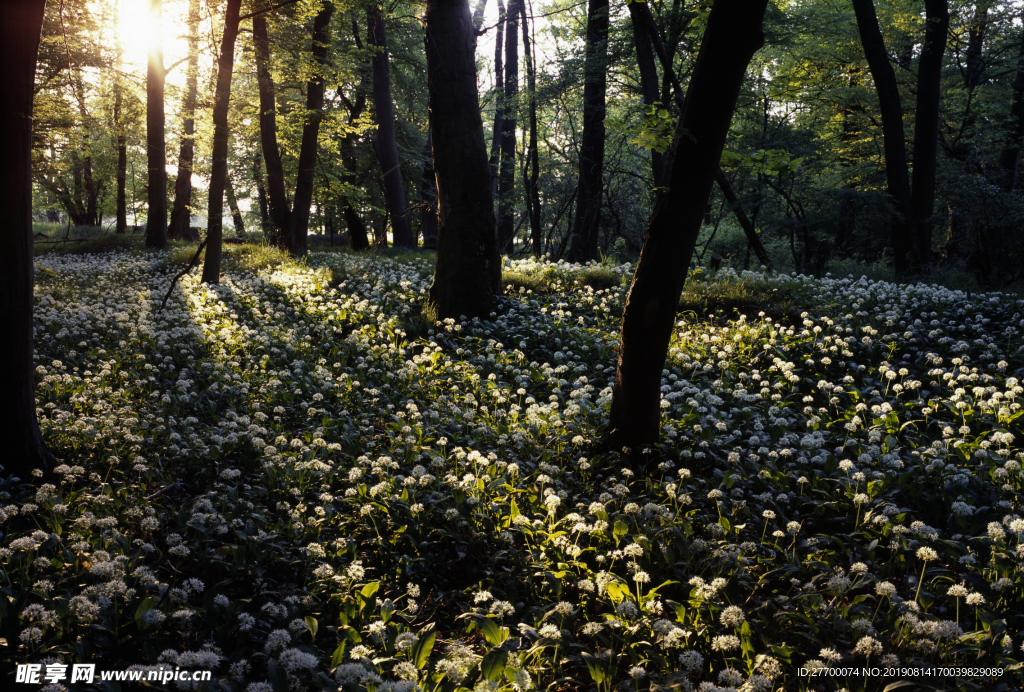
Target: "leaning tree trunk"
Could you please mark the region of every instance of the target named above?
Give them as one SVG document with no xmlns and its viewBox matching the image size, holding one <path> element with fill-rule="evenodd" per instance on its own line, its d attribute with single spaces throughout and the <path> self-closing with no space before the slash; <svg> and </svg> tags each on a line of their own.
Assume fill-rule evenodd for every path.
<svg viewBox="0 0 1024 692">
<path fill-rule="evenodd" d="M 515 232 L 514 199 L 518 81 L 518 22 L 522 0 L 510 0 L 508 5 L 504 38 L 505 49 L 503 83 L 504 81 L 503 114 L 501 133 L 498 188 L 498 207 L 497 232 L 499 252 L 506 252 Z"/>
<path fill-rule="evenodd" d="M 489 167 L 476 86 L 475 39 L 467 0 L 427 0 L 425 37 L 428 81 L 429 116 L 438 191 L 439 228 L 434 278 L 429 291 L 429 303 L 438 319 L 480 315 L 489 312 L 501 285 L 501 260 L 497 249 L 494 212 L 489 182 Z"/>
<path fill-rule="evenodd" d="M 4 324 L 4 336 L 0 340 L 0 431 L 4 444 L 2 475 L 29 480 L 33 469 L 48 469 L 53 461 L 41 436 L 36 410 L 33 344 L 33 260 L 31 156 L 32 152 L 32 115 L 35 68 L 44 14 L 45 0 L 21 0 L 0 3 L 0 92 L 0 190 L 0 324 Z"/>
<path fill-rule="evenodd" d="M 225 177 L 225 197 L 236 235 L 239 238 L 245 238 L 245 233 L 244 222 L 234 190 L 230 175 Z"/>
<path fill-rule="evenodd" d="M 175 192 L 168 230 L 168 238 L 187 240 L 199 240 L 193 234 L 191 228 L 191 218 L 192 174 L 194 162 L 195 143 L 195 115 L 198 87 L 199 34 L 200 13 L 199 0 L 190 0 L 188 21 L 189 31 L 188 43 L 189 51 L 185 92 L 182 105 L 182 127 L 183 131 L 180 144 Z"/>
<path fill-rule="evenodd" d="M 289 251 L 295 255 L 305 255 L 307 251 L 307 236 L 317 157 L 319 128 L 323 116 L 324 96 L 324 77 L 330 40 L 329 27 L 333 6 L 330 2 L 325 2 L 314 20 L 312 29 L 311 50 L 315 71 L 306 84 L 306 115 L 303 126 L 298 164 L 298 170 L 288 233 Z"/>
<path fill-rule="evenodd" d="M 603 172 L 605 128 L 606 60 L 609 20 L 609 0 L 588 0 L 587 38 L 585 60 L 583 128 L 579 158 L 579 182 L 576 213 L 569 252 L 569 261 L 578 263 L 597 259 L 600 212 L 603 187 Z"/>
<path fill-rule="evenodd" d="M 394 246 L 399 247 L 413 247 L 415 243 L 408 214 L 395 131 L 395 118 L 392 100 L 386 29 L 381 8 L 375 5 L 367 9 L 368 31 L 368 42 L 374 49 L 372 60 L 374 106 L 378 127 L 377 133 L 373 139 L 374 149 L 380 163 L 383 177 L 385 198 L 392 224 Z"/>
<path fill-rule="evenodd" d="M 659 193 L 623 313 L 619 357 L 611 407 L 609 443 L 617 447 L 638 447 L 659 441 L 661 377 L 676 316 L 677 307 L 740 90 L 751 57 L 763 44 L 762 20 L 768 0 L 717 0 L 712 7 L 666 166 L 666 189 Z"/>
<path fill-rule="evenodd" d="M 646 7 L 646 2 L 639 0 L 628 4 L 628 8 L 630 12 L 634 41 L 641 81 L 644 105 L 651 106 L 659 102 L 659 86 L 651 34 L 641 10 Z M 651 163 L 654 187 L 659 187 L 664 174 L 665 154 L 651 149 Z"/>
<path fill-rule="evenodd" d="M 151 248 L 165 248 L 167 243 L 166 162 L 164 120 L 164 82 L 166 75 L 163 64 L 162 37 L 162 0 L 150 0 L 150 12 L 157 27 L 155 44 L 150 50 L 147 66 L 147 119 L 148 214 L 145 246 Z"/>
<path fill-rule="evenodd" d="M 873 0 L 852 0 L 862 44 L 879 100 L 888 191 L 894 202 L 900 218 L 893 223 L 892 238 L 894 253 L 895 272 L 897 279 L 905 279 L 910 272 L 913 247 L 913 230 L 915 226 L 908 170 L 901 101 L 894 71 L 880 31 L 874 7 Z"/>
<path fill-rule="evenodd" d="M 219 284 L 221 263 L 224 189 L 227 176 L 227 160 L 229 139 L 228 114 L 234 58 L 234 50 L 238 29 L 241 0 L 227 0 L 224 29 L 219 58 L 213 114 L 214 137 L 211 157 L 212 161 L 208 207 L 208 218 L 207 247 L 202 276 L 202 283 Z"/>
<path fill-rule="evenodd" d="M 290 220 L 290 213 L 285 192 L 283 167 L 277 140 L 275 88 L 271 73 L 268 32 L 265 14 L 258 14 L 252 18 L 260 113 L 259 118 L 261 141 L 266 172 L 266 184 L 271 230 L 276 245 L 282 249 L 287 249 L 286 241 Z"/>
<path fill-rule="evenodd" d="M 913 157 L 914 161 L 911 200 L 915 229 L 914 237 L 915 245 L 912 272 L 932 264 L 933 213 L 935 197 L 939 119 L 939 108 L 941 96 L 941 74 L 949 23 L 947 0 L 925 0 L 927 25 L 918 70 Z"/>
</svg>

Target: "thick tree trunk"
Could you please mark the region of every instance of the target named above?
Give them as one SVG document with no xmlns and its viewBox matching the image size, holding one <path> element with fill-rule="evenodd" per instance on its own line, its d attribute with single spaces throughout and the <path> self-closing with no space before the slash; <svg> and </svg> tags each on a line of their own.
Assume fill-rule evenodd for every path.
<svg viewBox="0 0 1024 692">
<path fill-rule="evenodd" d="M 619 357 L 611 409 L 609 442 L 616 447 L 637 447 L 658 442 L 660 428 L 660 398 L 661 376 L 674 324 L 679 300 L 741 86 L 751 57 L 763 44 L 762 20 L 768 0 L 717 0 L 712 7 L 666 167 L 666 190 L 660 191 L 623 313 Z"/>
<path fill-rule="evenodd" d="M 911 197 L 912 211 L 915 224 L 915 249 L 911 270 L 915 271 L 932 264 L 933 217 L 937 168 L 937 159 L 941 73 L 949 24 L 947 0 L 925 0 L 927 26 L 919 63 L 913 156 L 913 183 Z"/>
<path fill-rule="evenodd" d="M 490 148 L 489 165 L 491 180 L 491 194 L 494 201 L 498 200 L 499 173 L 500 167 L 499 161 L 503 131 L 504 103 L 504 31 L 506 20 L 506 10 L 502 0 L 497 0 L 499 18 L 496 29 L 494 68 L 495 82 L 494 92 L 495 96 L 495 111 Z"/>
<path fill-rule="evenodd" d="M 999 164 L 1003 173 L 1002 178 L 1003 189 L 1008 192 L 1013 190 L 1016 185 L 1018 163 L 1021 147 L 1024 142 L 1024 29 L 1021 30 L 1020 39 L 1015 77 L 1012 83 L 1012 96 L 1005 144 L 1000 154 Z"/>
<path fill-rule="evenodd" d="M 348 230 L 350 247 L 355 250 L 363 250 L 369 248 L 370 244 L 366 224 L 355 208 L 350 198 L 347 194 L 342 201 L 342 214 Z M 341 155 L 344 172 L 344 181 L 352 191 L 356 188 L 357 176 L 356 143 L 357 135 L 348 131 L 341 143 Z M 355 103 L 349 101 L 339 89 L 339 95 L 349 111 L 348 124 L 352 125 L 361 117 L 366 105 L 366 94 L 362 80 L 356 87 Z M 357 21 L 353 18 L 352 23 L 353 37 L 358 48 L 362 49 Z"/>
<path fill-rule="evenodd" d="M 530 156 L 527 162 L 531 169 L 529 172 L 524 164 L 523 177 L 531 229 L 532 253 L 535 258 L 540 258 L 543 251 L 542 245 L 541 208 L 538 182 L 539 178 L 539 159 L 535 64 L 531 50 L 530 25 L 527 15 L 525 2 L 520 2 L 524 51 L 526 62 L 529 97 L 529 146 Z"/>
<path fill-rule="evenodd" d="M 227 175 L 225 179 L 225 197 L 232 220 L 235 232 L 238 238 L 245 238 L 245 233 L 244 222 L 234 190 L 230 175 Z"/>
<path fill-rule="evenodd" d="M 429 303 L 439 319 L 480 315 L 488 313 L 501 286 L 501 262 L 497 247 L 493 203 L 489 185 L 489 168 L 476 86 L 475 39 L 467 0 L 428 0 L 426 14 L 426 47 L 429 108 L 438 194 L 439 222 L 437 256 L 433 281 L 429 291 Z"/>
<path fill-rule="evenodd" d="M 233 68 L 235 43 L 238 31 L 239 15 L 241 0 L 227 0 L 224 29 L 219 58 L 213 114 L 214 134 L 208 210 L 207 246 L 202 276 L 202 283 L 219 284 L 222 250 L 222 237 L 224 189 L 227 177 L 227 160 L 229 140 L 228 114 Z"/>
<path fill-rule="evenodd" d="M 649 106 L 658 103 L 658 97 L 659 87 L 651 34 L 642 12 L 642 8 L 646 8 L 646 3 L 641 0 L 628 4 L 631 20 L 643 95 L 643 103 Z M 658 187 L 663 179 L 665 160 L 665 154 L 651 150 L 651 163 L 654 186 Z"/>
<path fill-rule="evenodd" d="M 500 147 L 497 232 L 499 252 L 507 252 L 515 230 L 514 209 L 515 166 L 516 146 L 518 79 L 518 22 L 523 0 L 509 0 L 506 17 L 504 72 L 503 76 L 504 88 L 504 100 Z"/>
<path fill-rule="evenodd" d="M 298 164 L 297 178 L 288 228 L 288 251 L 294 255 L 305 255 L 307 251 L 307 237 L 315 174 L 315 166 L 317 157 L 319 128 L 323 116 L 324 96 L 324 77 L 330 40 L 329 25 L 334 6 L 327 0 L 314 19 L 311 35 L 311 53 L 316 70 L 306 84 L 306 115 L 303 126 Z"/>
<path fill-rule="evenodd" d="M 147 157 L 148 179 L 148 209 L 145 245 L 150 248 L 165 248 L 167 243 L 166 162 L 164 120 L 164 81 L 166 75 L 163 64 L 162 37 L 162 0 L 150 0 L 150 13 L 157 27 L 155 44 L 150 49 L 147 67 Z"/>
<path fill-rule="evenodd" d="M 981 83 L 985 67 L 983 59 L 983 50 L 988 24 L 988 11 L 993 3 L 989 0 L 981 0 L 976 4 L 974 15 L 968 30 L 968 42 L 965 54 L 964 78 L 965 86 L 970 94 Z"/>
<path fill-rule="evenodd" d="M 579 160 L 579 182 L 576 214 L 569 251 L 569 261 L 579 263 L 597 259 L 600 212 L 603 187 L 603 164 L 604 160 L 606 71 L 609 18 L 609 0 L 588 0 L 587 40 L 585 60 L 583 129 Z"/>
<path fill-rule="evenodd" d="M 1 476 L 14 476 L 28 481 L 33 468 L 48 469 L 53 460 L 42 439 L 37 417 L 35 393 L 35 366 L 33 351 L 33 259 L 31 158 L 32 146 L 32 113 L 35 70 L 44 12 L 44 0 L 0 2 L 0 95 L 0 194 L 0 324 L 4 325 L 4 335 L 0 342 L 0 432 L 4 446 Z"/>
<path fill-rule="evenodd" d="M 433 162 L 433 151 L 429 132 L 423 151 L 423 171 L 420 183 L 421 211 L 421 222 L 424 248 L 435 249 L 437 245 L 438 226 L 437 205 L 437 186 Z M 482 4 L 486 0 L 480 0 Z"/>
<path fill-rule="evenodd" d="M 415 243 L 407 213 L 407 206 L 395 131 L 395 118 L 392 100 L 386 29 L 381 8 L 375 5 L 367 9 L 368 31 L 368 42 L 374 49 L 372 60 L 374 108 L 378 127 L 373 144 L 382 170 L 385 197 L 392 225 L 394 246 L 399 247 L 413 247 Z"/>
<path fill-rule="evenodd" d="M 885 162 L 888 191 L 893 200 L 900 218 L 893 223 L 892 232 L 896 279 L 905 279 L 911 270 L 911 255 L 913 251 L 913 230 L 916 226 L 912 206 L 901 104 L 897 82 L 883 40 L 872 0 L 852 0 L 861 40 L 879 99 L 883 133 Z"/>
<path fill-rule="evenodd" d="M 267 194 L 272 234 L 276 245 L 280 248 L 287 249 L 286 238 L 288 233 L 290 212 L 285 192 L 283 168 L 277 138 L 275 88 L 271 73 L 269 46 L 266 15 L 258 14 L 252 18 L 260 108 L 260 134 L 266 172 Z"/>
<path fill-rule="evenodd" d="M 191 178 L 194 164 L 195 120 L 198 86 L 199 33 L 200 13 L 199 0 L 190 0 L 188 21 L 189 33 L 189 59 L 187 69 L 185 92 L 182 105 L 182 133 L 179 152 L 175 192 L 168 230 L 168 237 L 173 239 L 198 240 L 191 230 L 191 207 L 192 185 Z"/>
</svg>

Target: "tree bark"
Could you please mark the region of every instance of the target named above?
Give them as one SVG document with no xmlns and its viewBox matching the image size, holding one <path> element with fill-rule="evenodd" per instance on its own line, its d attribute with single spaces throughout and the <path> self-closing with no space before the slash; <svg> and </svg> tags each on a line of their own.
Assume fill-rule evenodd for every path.
<svg viewBox="0 0 1024 692">
<path fill-rule="evenodd" d="M 286 238 L 288 231 L 290 214 L 284 186 L 284 173 L 277 138 L 275 88 L 270 69 L 269 41 L 265 14 L 259 14 L 253 17 L 253 34 L 257 71 L 257 78 L 260 106 L 260 134 L 266 172 L 267 194 L 272 236 L 278 248 L 287 249 Z"/>
<path fill-rule="evenodd" d="M 885 47 L 872 0 L 852 0 L 862 44 L 879 100 L 882 123 L 885 163 L 888 191 L 894 202 L 900 218 L 893 223 L 892 231 L 895 271 L 898 280 L 905 279 L 911 270 L 913 244 L 913 230 L 916 226 L 912 205 L 901 104 L 896 78 Z"/>
<path fill-rule="evenodd" d="M 538 183 L 539 179 L 539 157 L 536 88 L 536 69 L 531 51 L 530 26 L 526 11 L 526 3 L 521 1 L 520 5 L 522 22 L 524 52 L 526 62 L 529 97 L 529 115 L 530 139 L 529 146 L 530 156 L 527 162 L 531 168 L 530 172 L 524 165 L 523 179 L 530 222 L 533 256 L 539 259 L 543 251 L 542 245 L 541 208 Z"/>
<path fill-rule="evenodd" d="M 741 86 L 751 57 L 763 44 L 762 20 L 768 0 L 716 0 L 711 10 L 666 167 L 666 190 L 660 191 L 648 227 L 646 238 L 627 298 L 622 321 L 619 356 L 611 408 L 609 443 L 616 447 L 652 444 L 659 439 L 661 375 L 670 341 L 679 300 Z"/>
<path fill-rule="evenodd" d="M 651 33 L 641 12 L 641 6 L 646 7 L 646 2 L 641 0 L 629 3 L 628 7 L 630 14 L 641 82 L 644 104 L 649 106 L 657 104 L 659 100 L 658 95 L 659 90 L 658 79 L 654 56 Z M 654 187 L 659 187 L 664 174 L 665 154 L 652 150 L 650 154 Z"/>
<path fill-rule="evenodd" d="M 32 221 L 32 116 L 35 70 L 45 6 L 44 0 L 0 2 L 0 95 L 0 194 L 0 324 L 4 324 L 4 335 L 0 342 L 0 433 L 4 442 L 3 468 L 0 474 L 28 480 L 33 469 L 49 470 L 53 460 L 43 441 L 38 422 L 35 395 L 35 366 L 33 351 L 33 244 Z"/>
<path fill-rule="evenodd" d="M 495 99 L 495 110 L 490 149 L 489 165 L 491 180 L 491 194 L 495 204 L 498 199 L 499 171 L 499 161 L 503 130 L 504 102 L 504 53 L 503 46 L 506 17 L 506 10 L 502 0 L 497 0 L 499 18 L 496 29 L 495 56 L 495 85 L 494 89 Z"/>
<path fill-rule="evenodd" d="M 232 220 L 235 232 L 238 238 L 244 238 L 245 234 L 244 221 L 239 208 L 230 175 L 225 176 L 225 197 Z"/>
<path fill-rule="evenodd" d="M 199 31 L 200 15 L 199 0 L 190 0 L 188 21 L 189 33 L 188 41 L 189 51 L 185 91 L 182 106 L 182 133 L 179 151 L 175 193 L 168 230 L 168 237 L 173 239 L 198 240 L 198 236 L 191 231 L 191 218 L 192 174 L 194 162 L 195 143 L 195 116 L 198 88 Z"/>
<path fill-rule="evenodd" d="M 421 208 L 421 222 L 423 237 L 423 248 L 436 249 L 438 230 L 437 201 L 437 186 L 433 162 L 433 152 L 430 134 L 428 130 L 428 136 L 423 151 L 424 163 L 420 186 Z"/>
<path fill-rule="evenodd" d="M 252 170 L 254 179 L 256 183 L 257 199 L 260 217 L 261 231 L 267 241 L 272 242 L 271 226 L 267 201 L 266 187 L 263 174 L 260 165 L 261 157 L 257 151 L 252 164 Z"/>
<path fill-rule="evenodd" d="M 1004 191 L 1011 192 L 1016 187 L 1017 172 L 1021 146 L 1024 142 L 1024 29 L 1021 29 L 1016 71 L 1012 86 L 1012 94 L 1008 125 L 1005 144 L 1000 154 L 999 163 L 1002 173 L 1002 184 Z"/>
<path fill-rule="evenodd" d="M 494 211 L 489 182 L 489 167 L 477 92 L 475 61 L 475 37 L 467 0 L 427 0 L 426 19 L 426 47 L 430 128 L 433 139 L 434 162 L 438 191 L 439 227 L 437 253 L 434 276 L 429 292 L 429 303 L 438 319 L 480 315 L 488 313 L 501 286 L 501 262 L 497 247 Z"/>
<path fill-rule="evenodd" d="M 390 71 L 386 29 L 381 8 L 375 5 L 367 9 L 368 33 L 368 44 L 374 48 L 372 63 L 374 107 L 378 128 L 373 144 L 382 170 L 385 198 L 392 224 L 394 246 L 399 247 L 411 247 L 415 244 L 407 211 L 407 205 L 395 132 L 395 118 L 392 100 Z"/>
<path fill-rule="evenodd" d="M 307 251 L 307 237 L 315 174 L 315 166 L 317 157 L 319 128 L 323 116 L 324 96 L 324 78 L 330 41 L 329 26 L 334 7 L 329 0 L 325 0 L 321 10 L 314 19 L 311 35 L 311 53 L 316 70 L 306 84 L 306 114 L 302 131 L 296 184 L 293 199 L 293 207 L 289 218 L 287 248 L 292 255 L 305 255 Z"/>
<path fill-rule="evenodd" d="M 569 261 L 579 263 L 597 259 L 600 212 L 603 189 L 603 172 L 605 127 L 606 61 L 609 20 L 609 0 L 588 0 L 587 40 L 585 60 L 583 129 L 579 159 L 579 183 L 576 214 L 569 251 Z"/>
<path fill-rule="evenodd" d="M 147 67 L 147 148 L 148 188 L 148 209 L 145 245 L 150 248 L 165 248 L 167 243 L 166 162 L 164 120 L 164 81 L 166 75 L 163 64 L 162 35 L 162 0 L 150 0 L 150 12 L 157 27 L 155 44 L 150 50 Z"/>
<path fill-rule="evenodd" d="M 498 191 L 498 212 L 497 227 L 499 252 L 506 252 L 515 232 L 514 201 L 518 81 L 518 22 L 523 0 L 510 0 L 507 8 L 504 41 L 505 49 L 503 83 L 504 89 L 503 114 L 501 132 Z"/>
<path fill-rule="evenodd" d="M 759 260 L 769 271 L 773 271 L 773 265 L 757 233 L 753 223 L 743 210 L 729 180 L 720 168 L 716 168 L 715 179 L 725 197 L 727 202 L 733 210 L 748 240 L 748 250 L 752 249 Z"/>
<path fill-rule="evenodd" d="M 214 134 L 208 208 L 207 248 L 202 275 L 202 283 L 219 284 L 222 248 L 223 205 L 225 184 L 227 177 L 227 160 L 229 139 L 228 114 L 233 68 L 235 42 L 237 38 L 241 0 L 227 0 L 224 29 L 219 58 L 213 114 Z"/>
<path fill-rule="evenodd" d="M 126 206 L 127 150 L 127 140 L 123 118 L 123 89 L 118 75 L 115 86 L 114 123 L 117 157 L 115 215 L 115 233 L 124 235 L 127 231 Z"/>
<path fill-rule="evenodd" d="M 918 70 L 913 158 L 914 163 L 911 199 L 913 217 L 915 222 L 915 250 L 911 270 L 916 271 L 932 264 L 933 217 L 937 171 L 937 160 L 941 73 L 949 25 L 948 0 L 926 0 L 926 30 Z"/>
</svg>

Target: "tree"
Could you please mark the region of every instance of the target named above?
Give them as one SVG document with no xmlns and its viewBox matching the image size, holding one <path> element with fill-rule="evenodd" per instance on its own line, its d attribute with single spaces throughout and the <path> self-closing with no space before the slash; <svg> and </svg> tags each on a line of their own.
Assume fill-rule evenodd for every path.
<svg viewBox="0 0 1024 692">
<path fill-rule="evenodd" d="M 609 0 L 588 0 L 588 9 L 583 108 L 583 131 L 579 159 L 579 175 L 576 216 L 570 244 L 569 259 L 573 262 L 583 262 L 596 259 L 597 254 L 602 192 L 604 185 L 603 175 L 604 163 L 606 71 L 609 18 Z"/>
<path fill-rule="evenodd" d="M 46 0 L 0 2 L 0 93 L 4 94 L 0 102 L 0 324 L 4 324 L 5 336 L 0 341 L 0 432 L 4 440 L 4 473 L 24 478 L 35 468 L 49 468 L 52 459 L 41 436 L 36 410 L 33 346 L 33 273 L 32 206 L 32 118 L 35 71 Z"/>
<path fill-rule="evenodd" d="M 918 73 L 916 125 L 914 143 L 914 169 L 913 190 L 910 184 L 899 90 L 894 71 L 879 28 L 873 0 L 852 0 L 861 40 L 878 96 L 883 130 L 886 174 L 889 192 L 901 217 L 892 227 L 896 277 L 904 278 L 930 262 L 932 213 L 935 195 L 936 157 L 938 125 L 939 83 L 949 19 L 946 0 L 925 0 L 927 24 Z"/>
<path fill-rule="evenodd" d="M 518 22 L 524 0 L 509 0 L 505 21 L 504 43 L 505 51 L 503 67 L 503 97 L 497 201 L 498 205 L 497 231 L 499 252 L 505 252 L 515 232 L 514 208 L 515 166 L 517 118 L 518 72 Z"/>
<path fill-rule="evenodd" d="M 501 262 L 497 247 L 494 211 L 489 181 L 489 166 L 476 86 L 475 37 L 467 0 L 428 0 L 426 12 L 426 49 L 428 80 L 429 120 L 437 185 L 439 226 L 435 269 L 428 300 L 438 319 L 487 314 L 501 286 Z"/>
<path fill-rule="evenodd" d="M 392 100 L 387 35 L 382 10 L 375 4 L 367 9 L 368 33 L 368 43 L 374 50 L 372 61 L 374 107 L 378 128 L 373 140 L 374 149 L 381 167 L 385 197 L 392 225 L 394 244 L 400 247 L 411 247 L 415 245 L 407 212 L 407 206 L 395 133 L 395 118 Z"/>
<path fill-rule="evenodd" d="M 269 39 L 265 14 L 259 13 L 253 16 L 253 37 L 255 49 L 260 107 L 259 123 L 267 177 L 267 190 L 271 225 L 277 245 L 292 254 L 301 255 L 306 254 L 308 226 L 314 179 L 314 168 L 317 156 L 317 141 L 324 103 L 324 75 L 329 47 L 329 26 L 333 8 L 330 2 L 325 2 L 313 20 L 310 51 L 315 68 L 306 84 L 306 107 L 302 126 L 297 175 L 292 207 L 289 211 L 284 185 L 284 173 L 277 137 L 275 89 L 271 74 Z"/>
<path fill-rule="evenodd" d="M 241 0 L 227 0 L 224 29 L 218 62 L 218 66 L 213 115 L 214 129 L 208 210 L 207 248 L 202 276 L 203 283 L 219 284 L 222 247 L 223 206 L 225 184 L 227 179 L 227 161 L 229 140 L 228 115 L 234 60 L 234 48 L 238 31 L 240 6 Z"/>
<path fill-rule="evenodd" d="M 730 125 L 750 59 L 763 44 L 762 22 L 768 0 L 717 0 L 712 7 L 666 165 L 666 189 L 659 192 L 638 264 L 628 293 L 622 319 L 619 354 L 611 408 L 609 442 L 615 447 L 637 447 L 658 442 L 660 430 L 660 391 L 662 370 L 675 322 L 676 311 Z"/>
<path fill-rule="evenodd" d="M 189 50 L 185 92 L 182 104 L 182 130 L 175 187 L 175 194 L 168 231 L 168 238 L 188 240 L 197 240 L 191 229 L 191 217 L 192 175 L 195 152 L 195 113 L 197 104 L 198 86 L 199 31 L 200 13 L 199 0 L 190 0 L 188 20 L 189 34 L 188 40 Z"/>
<path fill-rule="evenodd" d="M 165 248 L 167 243 L 166 168 L 164 107 L 164 85 L 166 74 L 163 63 L 162 40 L 160 26 L 162 19 L 162 0 L 150 0 L 150 11 L 157 28 L 154 45 L 151 47 L 147 65 L 146 96 L 147 111 L 146 122 L 148 185 L 148 212 L 145 245 L 151 248 Z"/>
</svg>

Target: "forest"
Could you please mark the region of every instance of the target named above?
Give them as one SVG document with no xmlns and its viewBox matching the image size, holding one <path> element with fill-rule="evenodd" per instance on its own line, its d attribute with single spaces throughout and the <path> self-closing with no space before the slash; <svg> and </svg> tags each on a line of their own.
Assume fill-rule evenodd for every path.
<svg viewBox="0 0 1024 692">
<path fill-rule="evenodd" d="M 0 673 L 9 688 L 64 692 L 145 688 L 237 692 L 668 692 L 1019 690 L 1024 682 L 1024 272 L 1024 187 L 1017 172 L 1024 142 L 1024 2 L 940 0 L 424 0 L 13 0 L 0 3 L 0 436 Z"/>
</svg>

